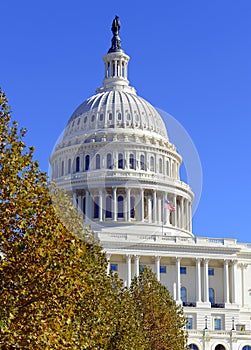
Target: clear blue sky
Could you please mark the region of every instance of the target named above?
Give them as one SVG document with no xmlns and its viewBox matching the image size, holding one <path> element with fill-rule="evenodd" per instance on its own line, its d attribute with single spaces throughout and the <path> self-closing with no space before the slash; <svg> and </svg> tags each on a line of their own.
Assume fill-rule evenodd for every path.
<svg viewBox="0 0 251 350">
<path fill-rule="evenodd" d="M 129 79 L 139 94 L 155 106 L 169 113 L 179 121 L 187 131 L 198 151 L 203 171 L 203 186 L 201 200 L 194 218 L 194 233 L 201 236 L 220 237 L 236 237 L 239 241 L 250 242 L 251 194 L 250 132 L 251 128 L 251 0 L 245 0 L 179 0 L 158 0 L 148 3 L 144 1 L 110 1 L 56 0 L 30 1 L 9 0 L 1 2 L 1 33 L 0 84 L 6 93 L 13 111 L 13 116 L 20 124 L 28 129 L 27 143 L 36 147 L 35 155 L 44 171 L 48 170 L 48 158 L 56 140 L 74 109 L 100 86 L 103 78 L 103 66 L 102 57 L 110 47 L 112 21 L 115 15 L 120 15 L 122 45 L 126 53 L 130 55 Z"/>
</svg>

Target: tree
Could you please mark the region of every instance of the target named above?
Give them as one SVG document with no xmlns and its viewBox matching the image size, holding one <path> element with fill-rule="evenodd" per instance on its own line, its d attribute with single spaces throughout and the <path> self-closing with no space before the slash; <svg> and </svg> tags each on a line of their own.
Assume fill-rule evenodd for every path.
<svg viewBox="0 0 251 350">
<path fill-rule="evenodd" d="M 0 89 L 0 257 L 0 349 L 7 349 L 74 349 L 110 349 L 113 343 L 113 349 L 128 349 L 130 335 L 140 342 L 139 321 L 134 322 L 133 309 L 127 307 L 128 294 L 123 289 L 120 282 L 116 276 L 108 276 L 106 272 L 107 266 L 106 257 L 92 233 L 83 229 L 82 221 L 66 194 L 47 182 L 46 174 L 41 172 L 37 162 L 33 160 L 33 148 L 27 148 L 24 142 L 25 130 L 19 130 L 16 122 L 12 122 L 8 102 L 4 93 Z M 139 349 L 136 344 L 131 349 Z"/>
<path fill-rule="evenodd" d="M 132 296 L 135 300 L 137 307 L 141 314 L 142 322 L 142 329 L 146 342 L 147 349 L 155 350 L 181 350 L 186 348 L 186 334 L 185 329 L 186 321 L 181 306 L 176 305 L 175 301 L 171 298 L 168 290 L 157 280 L 155 275 L 150 268 L 145 267 L 138 277 L 135 277 L 131 285 L 130 289 Z"/>
</svg>

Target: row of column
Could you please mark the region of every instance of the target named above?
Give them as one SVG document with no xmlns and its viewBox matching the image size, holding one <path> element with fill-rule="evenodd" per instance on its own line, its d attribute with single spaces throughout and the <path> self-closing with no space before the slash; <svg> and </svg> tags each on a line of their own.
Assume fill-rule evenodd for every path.
<svg viewBox="0 0 251 350">
<path fill-rule="evenodd" d="M 196 258 L 196 274 L 195 278 L 196 288 L 196 302 L 198 306 L 201 302 L 205 306 L 210 306 L 211 304 L 209 300 L 209 286 L 208 267 L 209 259 Z M 236 304 L 236 267 L 237 265 L 235 260 L 231 261 L 231 271 L 232 275 L 231 282 L 231 286 L 229 279 L 229 260 L 224 260 L 224 282 L 223 286 L 224 292 L 224 304 L 230 304 L 230 287 L 232 296 L 231 303 Z M 130 287 L 132 276 L 132 258 L 134 258 L 134 270 L 137 277 L 139 276 L 140 268 L 140 257 L 136 255 L 126 255 L 126 271 L 127 276 L 126 281 L 126 285 Z M 181 258 L 177 257 L 176 260 L 176 278 L 174 286 L 173 296 L 177 303 L 181 303 L 181 295 L 180 291 L 181 283 L 181 279 L 180 268 Z M 160 264 L 161 256 L 155 256 L 155 271 L 157 280 L 160 281 Z M 203 282 L 202 279 L 201 263 L 203 259 Z M 110 267 L 109 263 L 110 257 L 108 254 L 108 272 L 110 271 Z M 203 284 L 203 296 L 202 293 L 202 282 Z M 244 285 L 244 277 L 242 277 L 243 283 Z M 242 286 L 242 290 L 244 290 L 244 286 Z"/>
<path fill-rule="evenodd" d="M 151 194 L 142 188 L 135 193 L 132 192 L 133 188 L 126 188 L 123 193 L 118 192 L 118 188 L 113 186 L 112 191 L 111 205 L 112 221 L 118 221 L 118 196 L 123 196 L 123 216 L 124 220 L 129 222 L 133 219 L 143 222 L 154 223 L 159 223 L 165 225 L 171 225 L 191 231 L 192 206 L 190 201 L 182 196 L 177 199 L 177 196 L 173 193 L 172 200 L 167 192 L 162 192 L 153 190 Z M 104 190 L 100 190 L 94 197 L 89 191 L 85 191 L 85 195 L 81 194 L 73 193 L 73 202 L 76 207 L 78 207 L 79 211 L 83 213 L 84 209 L 83 201 L 85 197 L 85 215 L 86 221 L 94 217 L 91 207 L 92 207 L 93 197 L 98 198 L 99 214 L 98 220 L 101 222 L 107 219 L 105 214 L 106 208 L 106 197 L 108 194 L 104 194 Z M 166 198 L 171 202 L 175 209 L 176 210 L 170 212 L 164 205 Z M 134 197 L 135 208 L 131 207 L 131 198 Z M 131 217 L 131 210 L 134 209 L 136 213 L 134 218 Z"/>
</svg>

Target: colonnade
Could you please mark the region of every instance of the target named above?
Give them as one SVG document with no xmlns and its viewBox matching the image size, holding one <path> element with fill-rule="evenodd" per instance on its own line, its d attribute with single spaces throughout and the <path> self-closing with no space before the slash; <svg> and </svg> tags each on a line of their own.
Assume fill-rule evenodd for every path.
<svg viewBox="0 0 251 350">
<path fill-rule="evenodd" d="M 73 203 L 78 208 L 80 213 L 83 213 L 86 222 L 93 219 L 100 222 L 107 221 L 124 221 L 129 222 L 134 221 L 155 224 L 170 225 L 191 231 L 192 206 L 190 200 L 184 197 L 171 193 L 149 189 L 128 187 L 127 188 L 113 187 L 109 189 L 89 190 L 73 192 Z M 166 203 L 166 199 L 174 207 L 173 211 Z"/>
<path fill-rule="evenodd" d="M 210 287 L 208 269 L 209 271 L 209 259 L 205 258 L 195 258 L 195 272 L 191 279 L 195 284 L 195 296 L 193 295 L 193 299 L 188 304 L 194 301 L 194 306 L 211 307 L 212 302 L 210 301 L 209 292 Z M 223 279 L 223 299 L 218 303 L 223 306 L 217 306 L 217 303 L 213 303 L 215 307 L 226 307 L 231 304 L 236 304 L 236 275 L 237 264 L 236 260 L 226 260 L 222 259 L 222 265 L 224 278 Z M 126 257 L 126 271 L 125 286 L 130 287 L 132 277 L 139 276 L 140 270 L 140 259 L 144 256 L 126 254 L 125 259 Z M 182 303 L 181 296 L 181 264 L 182 258 L 178 257 L 175 257 L 175 277 L 172 282 L 173 288 L 173 297 L 177 303 Z M 157 281 L 161 281 L 161 275 L 160 271 L 161 265 L 161 256 L 153 256 L 154 260 L 154 267 L 153 269 L 156 274 Z M 108 264 L 108 273 L 110 270 L 111 255 L 107 254 Z M 243 276 L 243 287 L 245 282 Z M 167 272 L 168 274 L 168 266 L 166 266 Z M 231 272 L 231 278 L 229 272 Z"/>
</svg>

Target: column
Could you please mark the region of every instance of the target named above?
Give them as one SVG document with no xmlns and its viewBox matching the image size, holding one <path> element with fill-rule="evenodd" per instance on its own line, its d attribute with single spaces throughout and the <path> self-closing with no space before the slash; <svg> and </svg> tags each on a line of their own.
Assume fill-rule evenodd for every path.
<svg viewBox="0 0 251 350">
<path fill-rule="evenodd" d="M 86 213 L 85 214 L 85 221 L 87 222 L 89 221 L 90 211 L 90 195 L 89 191 L 86 190 L 86 195 L 85 193 L 86 198 L 86 202 L 85 209 Z"/>
<path fill-rule="evenodd" d="M 241 273 L 242 285 L 242 307 L 245 307 L 246 301 L 245 295 L 246 289 L 245 271 L 246 267 L 247 269 L 247 264 L 241 263 L 240 265 L 241 269 Z"/>
<path fill-rule="evenodd" d="M 155 261 L 156 277 L 159 282 L 160 280 L 160 258 L 159 256 L 155 256 Z"/>
<path fill-rule="evenodd" d="M 152 221 L 152 204 L 151 197 L 149 194 L 148 199 L 148 222 L 151 223 Z"/>
<path fill-rule="evenodd" d="M 196 258 L 196 302 L 199 303 L 201 302 L 201 260 L 200 258 Z"/>
<path fill-rule="evenodd" d="M 102 222 L 103 220 L 103 194 L 102 190 L 99 190 L 99 221 Z"/>
<path fill-rule="evenodd" d="M 181 297 L 180 290 L 181 286 L 180 271 L 180 260 L 182 260 L 178 257 L 176 257 L 176 302 L 181 303 Z"/>
<path fill-rule="evenodd" d="M 136 255 L 134 257 L 135 273 L 136 277 L 140 276 L 139 275 L 139 257 L 140 256 Z"/>
<path fill-rule="evenodd" d="M 185 209 L 186 207 L 185 212 L 185 229 L 188 230 L 189 230 L 189 202 L 187 198 L 185 201 Z"/>
<path fill-rule="evenodd" d="M 172 218 L 173 226 L 177 226 L 177 204 L 176 195 L 173 195 L 173 204 L 175 208 L 175 209 L 172 213 Z"/>
<path fill-rule="evenodd" d="M 113 221 L 117 221 L 117 188 L 115 187 L 113 187 Z"/>
<path fill-rule="evenodd" d="M 127 206 L 127 219 L 129 223 L 131 220 L 131 198 L 130 200 L 131 194 L 131 189 L 129 188 L 126 189 Z"/>
<path fill-rule="evenodd" d="M 209 260 L 208 259 L 204 259 L 204 302 L 209 303 L 209 289 L 208 272 L 208 264 Z"/>
<path fill-rule="evenodd" d="M 156 215 L 156 209 L 157 201 L 156 190 L 153 190 L 153 223 L 156 223 L 157 218 Z"/>
<path fill-rule="evenodd" d="M 129 289 L 131 282 L 131 255 L 126 255 L 126 259 L 127 273 L 127 286 Z"/>
<path fill-rule="evenodd" d="M 167 197 L 167 193 L 163 193 L 162 200 L 162 214 L 163 212 L 162 216 L 163 214 L 162 221 L 163 225 L 166 225 L 167 223 L 167 216 L 169 219 L 169 210 L 166 208 L 165 208 L 164 204 Z"/>
<path fill-rule="evenodd" d="M 76 191 L 73 191 L 73 197 L 72 201 L 73 199 L 73 204 L 76 209 L 77 205 L 77 196 Z"/>
<path fill-rule="evenodd" d="M 141 221 L 144 222 L 144 189 L 141 189 L 140 192 L 140 201 L 141 211 L 140 209 L 141 213 Z"/>
<path fill-rule="evenodd" d="M 224 260 L 224 303 L 227 304 L 229 303 L 229 273 L 228 264 L 228 260 Z"/>
<path fill-rule="evenodd" d="M 180 228 L 184 229 L 184 221 L 185 217 L 184 216 L 184 199 L 182 196 L 180 203 Z"/>
<path fill-rule="evenodd" d="M 110 262 L 111 254 L 108 254 L 107 252 L 106 256 L 107 262 L 107 274 L 111 273 L 110 272 Z"/>
<path fill-rule="evenodd" d="M 232 262 L 232 303 L 235 304 L 236 304 L 236 272 L 237 262 L 238 261 L 234 260 Z"/>
<path fill-rule="evenodd" d="M 163 221 L 162 220 L 162 216 L 163 212 L 161 203 L 162 203 L 160 194 L 159 194 L 157 202 L 158 202 L 157 212 L 158 216 L 158 223 L 161 223 L 161 225 Z"/>
</svg>

